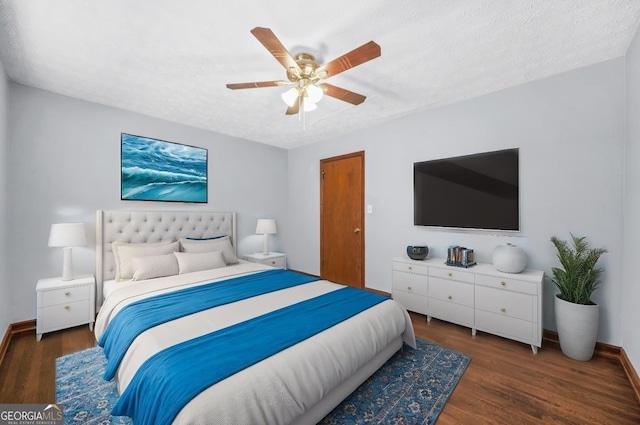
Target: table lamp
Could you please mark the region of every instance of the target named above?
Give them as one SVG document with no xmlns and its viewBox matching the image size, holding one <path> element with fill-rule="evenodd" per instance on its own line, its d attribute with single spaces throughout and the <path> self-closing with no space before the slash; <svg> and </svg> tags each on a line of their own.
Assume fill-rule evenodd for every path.
<svg viewBox="0 0 640 425">
<path fill-rule="evenodd" d="M 263 255 L 269 255 L 269 245 L 268 238 L 270 234 L 276 234 L 277 232 L 275 220 L 271 219 L 258 219 L 257 224 L 256 230 L 256 234 L 260 234 L 264 235 L 263 248 Z"/>
<path fill-rule="evenodd" d="M 62 281 L 73 280 L 72 251 L 72 246 L 83 246 L 87 245 L 84 223 L 61 223 L 59 224 L 52 224 L 48 244 L 49 247 L 63 247 L 63 264 Z"/>
</svg>

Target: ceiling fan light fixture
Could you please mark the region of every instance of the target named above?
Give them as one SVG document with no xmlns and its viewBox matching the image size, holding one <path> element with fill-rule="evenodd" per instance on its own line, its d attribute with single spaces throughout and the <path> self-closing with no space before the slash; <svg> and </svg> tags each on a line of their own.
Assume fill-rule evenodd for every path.
<svg viewBox="0 0 640 425">
<path fill-rule="evenodd" d="M 323 90 L 314 84 L 311 83 L 306 86 L 306 91 L 307 97 L 311 102 L 315 103 L 319 102 L 322 98 L 324 93 Z"/>
<path fill-rule="evenodd" d="M 313 111 L 317 109 L 317 105 L 313 102 L 312 102 L 307 98 L 305 98 L 303 102 L 303 111 L 305 112 L 309 112 Z"/>
<path fill-rule="evenodd" d="M 287 105 L 287 106 L 292 107 L 296 102 L 297 101 L 299 92 L 297 87 L 294 87 L 281 94 L 281 96 L 283 100 Z"/>
</svg>

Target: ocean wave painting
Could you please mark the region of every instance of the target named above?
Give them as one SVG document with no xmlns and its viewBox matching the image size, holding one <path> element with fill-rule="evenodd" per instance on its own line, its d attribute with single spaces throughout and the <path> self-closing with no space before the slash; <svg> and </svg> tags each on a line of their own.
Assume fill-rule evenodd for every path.
<svg viewBox="0 0 640 425">
<path fill-rule="evenodd" d="M 207 149 L 122 133 L 121 138 L 121 200 L 165 201 L 207 203 Z"/>
</svg>

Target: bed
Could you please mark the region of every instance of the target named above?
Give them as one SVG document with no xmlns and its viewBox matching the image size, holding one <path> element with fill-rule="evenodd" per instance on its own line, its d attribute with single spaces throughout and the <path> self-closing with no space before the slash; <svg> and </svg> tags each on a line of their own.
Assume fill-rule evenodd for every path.
<svg viewBox="0 0 640 425">
<path fill-rule="evenodd" d="M 236 218 L 234 213 L 204 212 L 98 211 L 96 217 L 96 257 L 97 303 L 100 307 L 95 328 L 96 338 L 105 349 L 108 359 L 105 377 L 116 381 L 121 398 L 113 413 L 132 416 L 135 424 L 154 423 L 205 423 L 228 424 L 263 423 L 286 424 L 315 424 L 319 421 L 406 344 L 415 348 L 415 339 L 410 317 L 404 308 L 391 299 L 302 274 L 237 259 Z M 166 266 L 172 256 L 177 258 L 178 268 Z"/>
</svg>

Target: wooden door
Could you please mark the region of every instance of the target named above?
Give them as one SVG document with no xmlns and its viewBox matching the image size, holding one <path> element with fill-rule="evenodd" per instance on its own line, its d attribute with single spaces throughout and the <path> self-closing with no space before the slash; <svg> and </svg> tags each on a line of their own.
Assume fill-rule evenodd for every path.
<svg viewBox="0 0 640 425">
<path fill-rule="evenodd" d="M 320 248 L 321 262 L 320 271 L 322 279 L 360 288 L 364 287 L 364 151 L 321 160 L 320 167 L 320 209 Z"/>
</svg>

